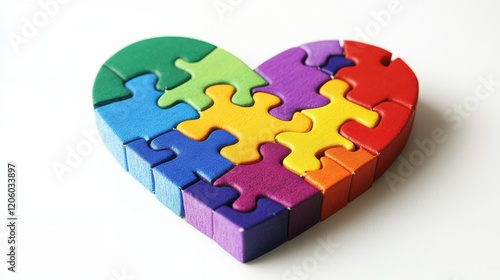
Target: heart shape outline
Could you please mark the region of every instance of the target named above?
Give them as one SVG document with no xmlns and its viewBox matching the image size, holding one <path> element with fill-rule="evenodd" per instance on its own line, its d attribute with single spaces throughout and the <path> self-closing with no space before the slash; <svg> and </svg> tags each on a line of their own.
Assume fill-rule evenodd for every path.
<svg viewBox="0 0 500 280">
<path fill-rule="evenodd" d="M 240 261 L 246 262 L 264 254 L 330 216 L 368 189 L 374 180 L 381 176 L 403 149 L 412 127 L 418 95 L 418 83 L 415 75 L 401 59 L 392 60 L 389 52 L 374 46 L 346 40 L 342 47 L 337 40 L 313 42 L 283 52 L 265 62 L 254 71 L 229 53 L 208 43 L 184 37 L 160 37 L 140 41 L 126 47 L 107 60 L 99 71 L 94 84 L 93 95 L 97 126 L 104 143 L 122 166 L 159 198 L 162 203 L 209 237 Z M 272 128 L 265 131 L 246 129 L 252 126 L 255 109 L 268 110 L 272 120 L 262 121 Z M 217 114 L 230 107 L 234 116 L 245 116 L 233 125 L 226 116 L 208 125 L 204 120 L 216 118 Z M 331 129 L 327 134 L 336 140 L 320 141 L 325 128 Z M 342 111 L 340 120 L 328 113 Z M 255 134 L 270 134 L 245 142 Z"/>
</svg>

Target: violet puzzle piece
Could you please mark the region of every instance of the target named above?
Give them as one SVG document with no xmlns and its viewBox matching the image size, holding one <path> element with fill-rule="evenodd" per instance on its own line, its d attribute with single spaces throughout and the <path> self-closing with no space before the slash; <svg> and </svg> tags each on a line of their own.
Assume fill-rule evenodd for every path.
<svg viewBox="0 0 500 280">
<path fill-rule="evenodd" d="M 163 93 L 156 90 L 155 85 L 158 78 L 153 74 L 147 74 L 136 77 L 125 83 L 125 87 L 132 92 L 132 97 L 127 99 L 102 106 L 95 109 L 96 121 L 103 142 L 118 161 L 124 169 L 128 170 L 124 145 L 134 140 L 141 138 L 149 140 L 172 129 L 179 123 L 185 120 L 194 119 L 200 116 L 193 108 L 186 104 L 181 103 L 167 109 L 163 109 L 157 106 L 157 100 Z"/>
<path fill-rule="evenodd" d="M 129 143 L 125 146 L 128 168 L 131 175 L 151 192 L 155 192 L 152 168 L 159 164 L 172 159 L 175 157 L 175 153 L 170 150 L 153 150 L 149 147 L 149 143 L 144 139 L 142 138 Z"/>
<path fill-rule="evenodd" d="M 342 55 L 343 51 L 338 40 L 326 40 L 324 41 L 320 41 L 304 44 L 299 47 L 303 49 L 307 52 L 307 57 L 304 62 L 305 65 L 319 67 L 325 64 L 329 56 Z"/>
<path fill-rule="evenodd" d="M 236 143 L 236 138 L 226 131 L 220 130 L 216 130 L 211 133 L 205 141 L 196 141 L 185 136 L 178 131 L 174 130 L 157 137 L 151 141 L 151 148 L 158 150 L 167 149 L 171 150 L 176 154 L 175 158 L 159 165 L 153 168 L 153 175 L 155 182 L 155 193 L 158 199 L 167 207 L 180 216 L 184 215 L 182 196 L 181 190 L 193 184 L 201 179 L 211 183 L 220 176 L 233 167 L 232 163 L 220 155 L 219 151 L 222 147 Z"/>
<path fill-rule="evenodd" d="M 182 195 L 184 203 L 184 208 L 186 221 L 194 227 L 212 239 L 213 236 L 213 215 L 216 210 L 222 206 L 231 204 L 239 195 L 237 191 L 229 187 L 215 187 L 202 180 L 200 180 L 182 191 Z"/>
<path fill-rule="evenodd" d="M 342 55 L 334 55 L 336 56 L 331 56 L 328 60 L 328 62 L 322 68 L 321 66 L 321 71 L 322 71 L 331 76 L 334 76 L 338 70 L 344 67 L 353 66 L 355 65 L 353 61 L 346 58 Z"/>
<path fill-rule="evenodd" d="M 318 222 L 320 218 L 322 196 L 318 189 L 309 184 L 299 176 L 283 167 L 281 164 L 282 159 L 289 154 L 290 150 L 286 147 L 273 143 L 265 143 L 259 149 L 263 159 L 259 162 L 251 164 L 238 165 L 215 181 L 214 185 L 229 185 L 238 191 L 240 195 L 231 206 L 236 210 L 244 212 L 254 210 L 257 199 L 261 197 L 265 197 L 278 203 L 289 210 L 289 223 L 288 238 L 292 239 Z"/>
<path fill-rule="evenodd" d="M 270 110 L 270 114 L 279 119 L 284 120 L 290 120 L 295 112 L 305 109 L 320 107 L 328 104 L 329 100 L 324 97 L 317 92 L 320 86 L 330 79 L 330 77 L 316 68 L 304 65 L 302 62 L 305 58 L 307 54 L 303 49 L 297 47 L 285 51 L 279 54 L 260 65 L 254 70 L 268 81 L 269 85 L 262 87 L 254 88 L 253 93 L 263 91 L 277 96 L 283 101 L 281 105 Z"/>
<path fill-rule="evenodd" d="M 242 262 L 247 262 L 268 252 L 279 246 L 287 240 L 288 212 L 284 207 L 266 198 L 260 198 L 254 211 L 248 212 L 239 212 L 227 206 L 223 206 L 216 210 L 213 217 L 214 234 L 212 239 L 237 259 Z"/>
</svg>

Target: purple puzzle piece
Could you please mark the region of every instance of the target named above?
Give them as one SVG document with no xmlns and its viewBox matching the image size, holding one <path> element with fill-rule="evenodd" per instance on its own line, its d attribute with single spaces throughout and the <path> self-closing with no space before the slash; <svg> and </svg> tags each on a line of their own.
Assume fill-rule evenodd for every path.
<svg viewBox="0 0 500 280">
<path fill-rule="evenodd" d="M 324 41 L 319 41 L 306 44 L 299 46 L 306 51 L 307 57 L 305 61 L 305 65 L 319 67 L 326 63 L 329 57 L 335 55 L 342 55 L 343 51 L 338 40 L 328 40 Z"/>
<path fill-rule="evenodd" d="M 238 193 L 233 189 L 229 187 L 215 187 L 204 181 L 202 179 L 196 183 L 183 190 L 182 193 L 184 204 L 185 217 L 187 222 L 209 237 L 213 238 L 213 215 L 215 210 L 225 205 L 229 205 L 238 197 Z"/>
<path fill-rule="evenodd" d="M 318 93 L 318 90 L 330 77 L 316 68 L 304 65 L 303 62 L 307 54 L 302 48 L 292 48 L 277 55 L 265 62 L 255 69 L 270 85 L 253 89 L 253 92 L 262 91 L 278 96 L 283 103 L 279 106 L 271 109 L 270 114 L 279 119 L 284 120 L 291 120 L 294 113 L 303 109 L 317 108 L 328 104 L 329 100 Z"/>
<path fill-rule="evenodd" d="M 239 165 L 235 167 L 215 181 L 213 185 L 229 185 L 238 191 L 240 195 L 232 205 L 235 210 L 244 212 L 254 210 L 258 198 L 265 197 L 278 203 L 290 211 L 288 237 L 292 239 L 319 221 L 322 201 L 322 195 L 318 190 L 294 173 L 288 170 L 281 165 L 282 159 L 291 152 L 287 147 L 272 143 L 265 143 L 259 149 L 263 159 L 259 162 L 251 164 Z"/>
<path fill-rule="evenodd" d="M 227 206 L 223 206 L 216 210 L 213 216 L 213 222 L 214 230 L 213 240 L 241 262 L 247 262 L 255 258 L 276 248 L 287 240 L 288 219 L 288 210 L 278 204 L 266 198 L 262 198 L 257 201 L 257 205 L 255 210 L 250 212 L 238 212 Z"/>
</svg>

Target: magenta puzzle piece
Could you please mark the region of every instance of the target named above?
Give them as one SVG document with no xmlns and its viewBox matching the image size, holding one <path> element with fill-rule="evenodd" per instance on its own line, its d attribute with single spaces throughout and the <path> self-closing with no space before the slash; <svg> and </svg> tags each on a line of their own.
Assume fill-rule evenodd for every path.
<svg viewBox="0 0 500 280">
<path fill-rule="evenodd" d="M 282 166 L 281 161 L 290 151 L 287 147 L 273 143 L 265 143 L 259 149 L 263 159 L 259 162 L 251 164 L 239 165 L 235 167 L 214 182 L 214 185 L 229 185 L 238 191 L 240 195 L 232 205 L 235 210 L 245 212 L 255 209 L 257 199 L 261 197 L 266 197 L 278 203 L 290 211 L 288 238 L 292 239 L 318 222 L 320 218 L 322 196 L 319 191 L 300 177 Z"/>
</svg>

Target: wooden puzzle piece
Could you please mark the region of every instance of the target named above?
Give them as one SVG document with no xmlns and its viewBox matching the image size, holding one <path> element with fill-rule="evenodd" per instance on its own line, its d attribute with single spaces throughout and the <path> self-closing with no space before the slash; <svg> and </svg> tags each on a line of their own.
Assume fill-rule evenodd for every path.
<svg viewBox="0 0 500 280">
<path fill-rule="evenodd" d="M 318 170 L 307 172 L 304 179 L 319 190 L 320 190 L 323 196 L 320 219 L 323 220 L 327 218 L 345 206 L 346 206 L 349 200 L 349 195 L 352 176 L 352 173 L 348 171 L 336 162 L 326 157 L 321 157 L 320 160 L 322 168 Z"/>
<path fill-rule="evenodd" d="M 232 163 L 221 156 L 218 151 L 223 147 L 236 142 L 236 139 L 230 134 L 224 131 L 220 130 L 213 131 L 205 141 L 196 141 L 186 137 L 176 130 L 172 130 L 153 139 L 150 145 L 152 149 L 159 150 L 168 149 L 173 151 L 177 156 L 171 160 L 160 164 L 153 168 L 153 175 L 155 182 L 155 193 L 158 199 L 166 206 L 179 216 L 183 216 L 184 213 L 181 190 L 196 182 L 201 179 L 210 183 L 233 167 Z"/>
<path fill-rule="evenodd" d="M 118 52 L 105 62 L 98 74 L 94 83 L 93 96 L 94 107 L 98 107 L 108 103 L 127 98 L 131 96 L 130 92 L 123 88 L 123 84 L 127 81 L 137 76 L 149 73 L 155 74 L 159 78 L 155 88 L 160 91 L 172 88 L 188 80 L 191 76 L 186 72 L 174 66 L 174 62 L 178 57 L 190 62 L 196 62 L 204 57 L 216 47 L 206 42 L 193 39 L 180 37 L 160 37 L 140 41 L 126 47 Z"/>
<path fill-rule="evenodd" d="M 213 238 L 213 215 L 217 209 L 224 205 L 230 205 L 239 195 L 237 191 L 230 187 L 215 187 L 202 180 L 200 180 L 182 191 L 182 195 L 184 204 L 185 218 L 187 222 L 209 237 Z"/>
<path fill-rule="evenodd" d="M 123 168 L 127 170 L 126 158 L 124 145 L 134 140 L 142 138 L 146 140 L 149 140 L 172 129 L 179 123 L 185 120 L 197 118 L 198 114 L 193 108 L 186 104 L 178 104 L 170 108 L 166 109 L 159 108 L 156 104 L 157 99 L 162 93 L 153 88 L 158 78 L 153 74 L 144 74 L 128 81 L 124 86 L 132 93 L 132 97 L 127 99 L 115 102 L 99 107 L 95 109 L 96 122 L 103 142 L 122 166 Z"/>
<path fill-rule="evenodd" d="M 253 92 L 266 92 L 277 96 L 281 99 L 282 104 L 270 110 L 270 114 L 275 117 L 282 120 L 290 120 L 294 113 L 304 109 L 320 107 L 327 104 L 329 100 L 317 93 L 319 87 L 329 79 L 328 75 L 318 70 L 317 68 L 304 65 L 302 61 L 306 58 L 306 52 L 300 48 L 293 48 L 279 54 L 260 65 L 255 71 L 267 80 L 269 85 L 253 89 Z"/>
<path fill-rule="evenodd" d="M 343 136 L 352 141 L 358 146 L 363 148 L 373 154 L 377 156 L 377 161 L 374 179 L 376 179 L 386 171 L 392 163 L 398 156 L 404 147 L 409 136 L 413 122 L 415 111 L 397 103 L 388 101 L 390 102 L 384 102 L 374 107 L 374 111 L 380 114 L 381 119 L 379 124 L 373 128 L 368 128 L 352 121 L 346 123 L 341 127 L 340 132 Z"/>
<path fill-rule="evenodd" d="M 350 172 L 352 176 L 349 193 L 349 201 L 351 201 L 370 188 L 374 179 L 376 164 L 376 157 L 362 148 L 355 151 L 349 151 L 341 147 L 334 147 L 325 151 L 325 156 L 336 162 Z"/>
<path fill-rule="evenodd" d="M 289 132 L 280 133 L 276 137 L 277 142 L 290 148 L 292 153 L 283 160 L 284 166 L 299 175 L 303 175 L 308 171 L 318 170 L 321 166 L 318 157 L 327 149 L 336 146 L 341 146 L 348 150 L 353 150 L 354 146 L 352 142 L 342 136 L 339 132 L 342 125 L 349 120 L 353 120 L 367 127 L 374 127 L 378 122 L 379 118 L 378 114 L 349 101 L 344 97 L 350 88 L 348 84 L 338 79 L 327 81 L 320 89 L 320 93 L 330 100 L 329 104 L 319 108 L 304 110 L 301 112 L 313 120 L 313 125 L 311 130 L 305 133 Z"/>
<path fill-rule="evenodd" d="M 338 55 L 342 55 L 343 51 L 338 40 L 327 40 L 321 41 L 313 42 L 301 45 L 300 48 L 304 49 L 307 53 L 307 57 L 304 62 L 305 65 L 310 66 L 319 67 L 324 65 L 327 60 L 329 56 Z"/>
<path fill-rule="evenodd" d="M 222 206 L 215 211 L 213 218 L 214 233 L 213 240 L 234 257 L 242 262 L 247 262 L 268 252 L 287 241 L 288 221 L 288 213 L 287 209 L 276 203 L 266 198 L 260 198 L 254 210 L 250 212 L 239 212 L 227 206 Z"/>
<path fill-rule="evenodd" d="M 167 90 L 158 101 L 158 105 L 163 108 L 167 108 L 179 102 L 185 102 L 189 104 L 199 111 L 205 110 L 212 104 L 212 100 L 203 93 L 207 87 L 217 84 L 230 84 L 236 88 L 236 92 L 233 96 L 231 100 L 234 104 L 244 106 L 249 106 L 253 104 L 251 89 L 266 84 L 265 80 L 253 71 L 240 60 L 231 54 L 219 48 L 218 47 L 198 62 L 190 63 L 181 59 L 175 60 L 175 65 L 181 69 L 190 73 L 193 76 L 189 83 L 185 83 L 171 90 Z"/>
<path fill-rule="evenodd" d="M 315 188 L 306 182 L 300 177 L 290 172 L 281 165 L 281 160 L 289 153 L 289 149 L 283 146 L 272 143 L 265 143 L 259 149 L 262 156 L 262 160 L 252 164 L 237 165 L 214 182 L 214 186 L 222 186 L 227 185 L 232 187 L 238 191 L 240 195 L 231 206 L 237 211 L 250 211 L 255 208 L 255 203 L 259 197 L 265 197 L 278 203 L 290 211 L 288 236 L 291 239 L 298 235 L 319 221 L 321 206 L 321 193 Z"/>
<path fill-rule="evenodd" d="M 209 132 L 215 129 L 223 129 L 234 135 L 239 141 L 235 144 L 224 148 L 220 151 L 221 155 L 228 159 L 235 164 L 240 164 L 259 161 L 260 157 L 258 147 L 261 143 L 274 141 L 275 135 L 284 131 L 298 131 L 303 132 L 308 131 L 311 127 L 311 120 L 301 113 L 296 113 L 291 121 L 281 121 L 268 114 L 268 110 L 280 103 L 279 98 L 273 95 L 258 92 L 253 95 L 255 102 L 253 106 L 245 107 L 236 105 L 231 102 L 231 97 L 235 91 L 234 86 L 221 84 L 213 86 L 206 89 L 207 96 L 214 100 L 214 105 L 207 109 L 200 112 L 200 118 L 180 123 L 176 129 L 192 139 L 200 140 L 204 139 Z"/>
<path fill-rule="evenodd" d="M 348 41 L 344 41 L 344 50 L 346 58 L 354 61 L 355 66 L 342 68 L 337 72 L 336 77 L 343 80 L 351 85 L 353 89 L 347 94 L 347 99 L 369 109 L 384 101 L 394 101 L 410 109 L 414 109 L 418 96 L 418 83 L 415 75 L 411 69 L 400 58 L 391 61 L 391 53 L 383 49 L 370 45 L 358 42 Z"/>
<path fill-rule="evenodd" d="M 322 71 L 331 76 L 335 76 L 338 70 L 343 68 L 344 67 L 353 66 L 354 62 L 346 58 L 342 55 L 337 55 L 329 57 L 327 63 L 323 66 L 321 67 L 321 71 Z"/>
<path fill-rule="evenodd" d="M 146 140 L 141 138 L 129 143 L 125 146 L 127 165 L 129 173 L 152 193 L 155 191 L 152 169 L 159 164 L 172 159 L 175 157 L 175 153 L 170 150 L 152 150 Z"/>
<path fill-rule="evenodd" d="M 111 70 L 104 65 L 100 69 L 95 79 L 93 87 L 93 96 L 94 108 L 95 108 L 117 101 L 125 99 L 130 98 L 132 95 L 129 90 L 124 87 L 124 81 Z"/>
</svg>

